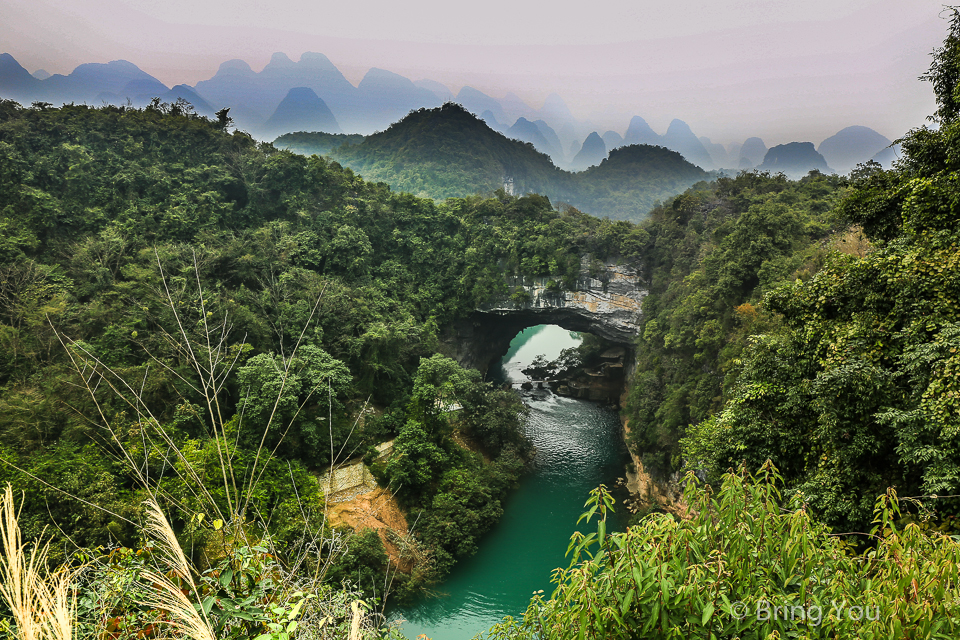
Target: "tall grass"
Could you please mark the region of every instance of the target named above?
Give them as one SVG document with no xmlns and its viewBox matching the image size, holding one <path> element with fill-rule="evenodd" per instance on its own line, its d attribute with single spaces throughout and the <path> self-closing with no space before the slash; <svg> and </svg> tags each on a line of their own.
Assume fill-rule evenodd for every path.
<svg viewBox="0 0 960 640">
<path fill-rule="evenodd" d="M 18 511 L 15 505 L 12 487 L 9 483 L 0 497 L 0 542 L 3 548 L 0 554 L 0 594 L 12 613 L 20 640 L 72 640 L 76 607 L 76 596 L 71 586 L 73 572 L 64 566 L 52 572 L 47 567 L 48 544 L 37 543 L 30 545 L 23 542 L 18 521 Z"/>
<path fill-rule="evenodd" d="M 191 601 L 180 584 L 175 584 L 166 572 L 147 570 L 140 576 L 146 581 L 154 586 L 142 603 L 149 607 L 170 612 L 171 624 L 193 640 L 216 640 L 210 621 L 202 605 L 198 607 L 195 602 Z M 147 512 L 147 533 L 157 544 L 161 561 L 180 580 L 181 584 L 190 586 L 189 593 L 199 593 L 192 570 L 169 522 L 157 503 L 149 499 L 145 504 Z"/>
</svg>

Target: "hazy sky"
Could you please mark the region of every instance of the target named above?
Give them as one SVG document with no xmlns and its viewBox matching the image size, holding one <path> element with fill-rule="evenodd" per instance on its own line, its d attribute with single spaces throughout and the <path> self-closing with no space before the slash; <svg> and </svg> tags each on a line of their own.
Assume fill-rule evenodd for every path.
<svg viewBox="0 0 960 640">
<path fill-rule="evenodd" d="M 435 0 L 357 0 L 353 2 L 309 0 L 0 0 L 0 51 L 9 52 L 28 69 L 67 74 L 80 63 L 127 59 L 169 85 L 207 80 L 226 59 L 242 58 L 258 71 L 277 50 L 297 60 L 304 51 L 324 52 L 355 85 L 370 67 L 386 68 L 416 80 L 427 78 L 445 83 L 455 93 L 466 83 L 500 99 L 511 90 L 537 109 L 550 92 L 561 94 L 577 117 L 623 132 L 631 115 L 641 115 L 661 134 L 673 117 L 685 120 L 696 133 L 724 143 L 759 134 L 768 145 L 797 140 L 818 142 L 845 126 L 861 123 L 893 139 L 922 122 L 934 108 L 929 86 L 916 80 L 929 64 L 929 53 L 946 35 L 947 22 L 939 17 L 943 3 L 930 0 L 603 0 L 572 4 L 501 0 L 470 4 Z"/>
</svg>

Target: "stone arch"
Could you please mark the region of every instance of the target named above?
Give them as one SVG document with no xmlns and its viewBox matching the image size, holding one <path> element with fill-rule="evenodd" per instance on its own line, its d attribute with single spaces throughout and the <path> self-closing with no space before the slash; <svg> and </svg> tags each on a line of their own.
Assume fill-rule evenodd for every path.
<svg viewBox="0 0 960 640">
<path fill-rule="evenodd" d="M 554 324 L 568 330 L 591 333 L 632 349 L 642 315 L 641 304 L 648 290 L 636 266 L 610 263 L 590 266 L 589 258 L 583 257 L 575 290 L 561 290 L 551 285 L 552 279 L 545 277 L 511 277 L 507 278 L 508 292 L 482 305 L 468 317 L 449 328 L 444 339 L 446 350 L 464 366 L 478 369 L 483 373 L 506 352 L 513 337 L 522 329 L 541 324 Z"/>
</svg>

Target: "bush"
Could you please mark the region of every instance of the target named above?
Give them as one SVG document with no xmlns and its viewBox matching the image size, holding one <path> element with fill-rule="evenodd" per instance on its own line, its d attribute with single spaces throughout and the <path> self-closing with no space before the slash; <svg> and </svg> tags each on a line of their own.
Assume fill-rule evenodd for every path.
<svg viewBox="0 0 960 640">
<path fill-rule="evenodd" d="M 911 523 L 898 530 L 899 502 L 893 489 L 876 499 L 873 528 L 869 534 L 836 534 L 814 519 L 797 494 L 785 500 L 780 496 L 781 477 L 769 462 L 754 476 L 742 469 L 726 474 L 716 496 L 689 475 L 684 498 L 693 516 L 679 522 L 667 514 L 652 514 L 625 532 L 606 535 L 606 524 L 613 507 L 613 497 L 602 487 L 593 492 L 582 520 L 600 516 L 594 534 L 575 533 L 570 544 L 571 565 L 553 575 L 557 588 L 549 599 L 536 595 L 521 620 L 508 619 L 490 630 L 490 639 L 551 638 L 731 638 L 756 639 L 773 637 L 890 638 L 896 637 L 957 638 L 960 623 L 960 541 Z M 865 552 L 857 552 L 849 536 L 863 537 L 870 546 Z"/>
</svg>

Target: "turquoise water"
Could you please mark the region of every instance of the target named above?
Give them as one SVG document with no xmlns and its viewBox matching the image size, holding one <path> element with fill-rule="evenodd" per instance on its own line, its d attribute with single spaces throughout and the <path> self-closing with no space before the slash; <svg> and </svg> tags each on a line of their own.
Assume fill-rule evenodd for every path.
<svg viewBox="0 0 960 640">
<path fill-rule="evenodd" d="M 525 401 L 532 408 L 527 431 L 537 448 L 533 472 L 524 477 L 505 503 L 503 519 L 481 541 L 477 555 L 460 560 L 448 579 L 436 588 L 438 595 L 393 613 L 405 619 L 400 628 L 412 640 L 422 633 L 432 640 L 469 640 L 508 615 L 519 616 L 525 609 L 534 591 L 543 589 L 548 596 L 551 591 L 550 576 L 552 569 L 566 565 L 565 552 L 590 490 L 602 483 L 612 486 L 616 478 L 623 475 L 626 456 L 619 434 L 619 421 L 615 410 L 594 403 L 559 397 L 547 392 L 525 393 Z M 558 327 L 542 325 L 525 330 L 514 339 L 496 377 L 516 383 L 526 379 L 520 371 L 539 353 L 553 360 L 562 349 L 579 344 L 579 337 Z"/>
</svg>

